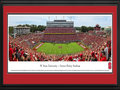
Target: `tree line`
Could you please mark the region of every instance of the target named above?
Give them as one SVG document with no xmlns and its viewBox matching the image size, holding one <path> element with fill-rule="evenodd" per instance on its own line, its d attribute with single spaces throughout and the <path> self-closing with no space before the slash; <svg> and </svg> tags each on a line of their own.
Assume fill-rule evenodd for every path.
<svg viewBox="0 0 120 90">
<path fill-rule="evenodd" d="M 46 26 L 42 25 L 36 25 L 32 24 L 34 25 L 25 24 L 23 25 L 17 25 L 17 27 L 26 27 L 24 26 L 29 27 L 30 27 L 30 32 L 32 32 L 41 31 L 41 33 L 44 29 L 45 31 Z M 90 30 L 94 30 L 94 27 L 88 26 L 90 27 L 84 26 L 80 26 L 82 27 L 75 27 L 75 29 L 81 32 L 88 32 Z M 13 33 L 13 26 L 9 26 L 9 33 Z M 104 29 L 103 27 L 102 29 Z"/>
<path fill-rule="evenodd" d="M 80 26 L 82 27 L 75 27 L 75 29 L 81 32 L 87 32 L 91 30 L 94 30 L 94 27 L 88 26 L 89 27 L 85 26 Z M 103 27 L 100 29 L 104 30 L 104 27 Z"/>
<path fill-rule="evenodd" d="M 94 27 L 88 26 L 90 27 L 84 26 L 80 26 L 82 27 L 75 27 L 75 29 L 81 32 L 88 32 L 90 30 L 94 30 Z"/>
</svg>

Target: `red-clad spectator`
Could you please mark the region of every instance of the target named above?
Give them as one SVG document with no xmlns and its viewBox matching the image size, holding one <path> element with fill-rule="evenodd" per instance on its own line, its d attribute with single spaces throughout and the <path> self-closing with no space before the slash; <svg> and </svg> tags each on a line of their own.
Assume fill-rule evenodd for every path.
<svg viewBox="0 0 120 90">
<path fill-rule="evenodd" d="M 11 44 L 9 46 L 9 60 L 12 61 L 13 61 L 13 50 Z"/>
<path fill-rule="evenodd" d="M 103 47 L 102 50 L 100 54 L 100 60 L 103 56 L 102 55 L 102 53 L 106 53 L 105 52 Z"/>
<path fill-rule="evenodd" d="M 95 56 L 97 58 L 97 62 L 99 59 L 99 52 L 98 54 L 96 51 Z"/>
<path fill-rule="evenodd" d="M 13 59 L 13 61 L 18 61 L 18 57 L 17 59 L 16 54 Z"/>
<path fill-rule="evenodd" d="M 107 61 L 105 54 L 105 52 L 102 52 L 102 59 L 101 57 L 100 61 Z"/>
<path fill-rule="evenodd" d="M 96 56 L 94 50 L 91 54 L 91 60 L 93 61 L 97 61 L 98 60 Z"/>
<path fill-rule="evenodd" d="M 83 54 L 80 54 L 79 60 L 77 61 L 85 61 L 84 57 L 83 59 Z"/>
<path fill-rule="evenodd" d="M 24 50 L 22 49 L 20 50 L 21 56 L 24 54 Z"/>
<path fill-rule="evenodd" d="M 68 60 L 71 61 L 73 61 L 73 59 L 71 55 Z"/>
<path fill-rule="evenodd" d="M 30 55 L 30 60 L 33 61 L 33 56 L 31 52 Z"/>
</svg>

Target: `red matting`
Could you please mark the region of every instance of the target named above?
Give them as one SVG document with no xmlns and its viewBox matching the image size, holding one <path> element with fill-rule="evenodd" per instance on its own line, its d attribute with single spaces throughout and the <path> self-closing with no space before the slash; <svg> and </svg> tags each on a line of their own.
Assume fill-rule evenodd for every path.
<svg viewBox="0 0 120 90">
<path fill-rule="evenodd" d="M 117 84 L 117 6 L 4 6 L 3 9 L 3 55 L 3 84 Z M 111 74 L 8 74 L 7 71 L 7 35 L 7 14 L 10 13 L 112 13 L 113 15 L 113 73 Z"/>
</svg>

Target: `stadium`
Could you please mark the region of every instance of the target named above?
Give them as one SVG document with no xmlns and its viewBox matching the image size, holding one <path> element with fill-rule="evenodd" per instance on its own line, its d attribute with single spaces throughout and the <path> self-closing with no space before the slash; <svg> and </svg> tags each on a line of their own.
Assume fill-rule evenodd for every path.
<svg viewBox="0 0 120 90">
<path fill-rule="evenodd" d="M 81 32 L 77 33 L 75 28 L 74 27 L 74 23 L 73 21 L 61 20 L 55 20 L 53 21 L 47 21 L 45 30 L 42 32 L 37 32 L 31 33 L 29 27 L 15 27 L 13 36 L 11 35 L 9 35 L 9 61 L 76 61 L 110 61 L 111 59 L 111 32 L 105 31 L 104 29 L 104 32 L 98 24 L 95 25 L 94 30 L 90 30 L 87 32 Z"/>
</svg>

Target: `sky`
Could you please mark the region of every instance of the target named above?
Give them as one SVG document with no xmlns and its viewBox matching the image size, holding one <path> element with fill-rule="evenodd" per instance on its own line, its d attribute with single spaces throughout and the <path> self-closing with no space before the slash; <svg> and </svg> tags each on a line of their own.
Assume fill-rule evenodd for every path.
<svg viewBox="0 0 120 90">
<path fill-rule="evenodd" d="M 62 19 L 63 21 L 63 19 L 69 21 L 74 21 L 74 25 L 75 27 L 86 26 L 96 26 L 94 25 L 98 24 L 102 27 L 112 26 L 112 15 L 110 14 L 102 15 L 104 14 L 98 14 L 100 15 L 96 14 L 88 14 L 90 15 L 86 14 L 81 14 L 73 15 L 75 14 L 71 15 L 70 14 L 66 15 L 51 15 L 35 14 L 25 14 L 27 15 L 23 14 L 9 14 L 8 17 L 8 26 L 16 26 L 20 24 L 28 24 L 32 25 L 30 24 L 41 25 L 45 25 L 46 27 L 46 23 L 47 21 L 60 20 Z"/>
</svg>

